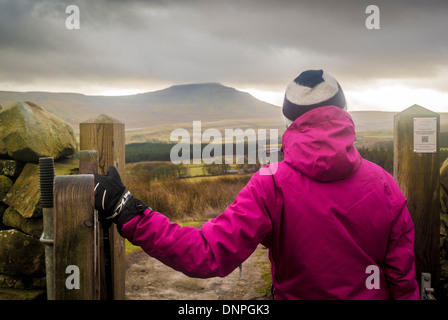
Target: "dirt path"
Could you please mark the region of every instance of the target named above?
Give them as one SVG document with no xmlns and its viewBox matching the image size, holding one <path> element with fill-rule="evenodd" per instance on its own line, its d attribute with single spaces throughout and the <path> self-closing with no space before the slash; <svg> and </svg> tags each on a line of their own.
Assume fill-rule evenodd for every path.
<svg viewBox="0 0 448 320">
<path fill-rule="evenodd" d="M 245 300 L 262 300 L 269 299 L 266 293 L 269 287 L 268 282 L 264 279 L 269 278 L 269 271 L 270 265 L 268 257 L 268 250 L 261 245 L 259 245 L 254 253 L 243 263 L 242 272 L 242 278 L 240 278 L 240 272 L 238 268 L 225 278 L 217 278 L 203 279 L 191 278 L 166 266 L 155 259 L 150 257 L 141 251 L 133 253 L 127 255 L 126 262 L 126 299 L 131 300 Z"/>
</svg>

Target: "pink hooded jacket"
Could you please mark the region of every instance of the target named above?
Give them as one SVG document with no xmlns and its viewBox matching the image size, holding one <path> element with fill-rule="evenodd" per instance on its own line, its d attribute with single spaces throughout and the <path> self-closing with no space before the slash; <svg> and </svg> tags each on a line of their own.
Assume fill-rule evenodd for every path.
<svg viewBox="0 0 448 320">
<path fill-rule="evenodd" d="M 142 247 L 145 252 L 169 266 L 190 276 L 202 278 L 227 275 L 249 257 L 260 242 L 269 248 L 274 299 L 419 299 L 419 289 L 415 278 L 414 245 L 414 227 L 406 205 L 406 200 L 393 178 L 380 167 L 363 159 L 353 145 L 355 134 L 354 124 L 349 114 L 337 107 L 329 106 L 314 109 L 299 117 L 285 132 L 282 139 L 285 161 L 265 166 L 263 170 L 271 170 L 272 174 L 254 174 L 249 183 L 244 187 L 230 206 L 216 218 L 205 223 L 200 230 L 192 227 L 181 227 L 156 211 L 146 210 L 143 216 L 136 216 L 122 227 L 122 234 L 134 244 Z"/>
</svg>

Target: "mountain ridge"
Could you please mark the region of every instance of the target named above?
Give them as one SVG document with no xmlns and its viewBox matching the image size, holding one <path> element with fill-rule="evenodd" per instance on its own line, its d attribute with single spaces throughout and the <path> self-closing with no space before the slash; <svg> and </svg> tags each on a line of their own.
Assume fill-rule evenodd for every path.
<svg viewBox="0 0 448 320">
<path fill-rule="evenodd" d="M 206 83 L 204 84 L 195 84 L 177 85 L 156 91 L 123 96 L 95 96 L 76 93 L 58 93 L 34 91 L 28 92 L 0 91 L 0 105 L 6 106 L 17 101 L 31 101 L 43 107 L 76 127 L 82 122 L 99 114 L 107 114 L 125 123 L 129 129 L 141 127 L 150 126 L 155 122 L 160 124 L 165 123 L 187 122 L 195 120 L 210 121 L 230 118 L 250 120 L 252 118 L 260 119 L 265 118 L 279 118 L 274 122 L 280 122 L 281 118 L 278 107 L 259 100 L 247 93 L 216 83 Z"/>
<path fill-rule="evenodd" d="M 284 124 L 279 107 L 259 100 L 248 93 L 214 82 L 208 83 L 197 83 L 174 85 L 160 90 L 129 95 L 117 96 L 86 95 L 81 93 L 32 91 L 28 92 L 0 91 L 0 104 L 4 107 L 17 101 L 30 101 L 41 106 L 72 125 L 76 131 L 79 127 L 79 123 L 96 117 L 100 114 L 106 114 L 126 124 L 126 130 L 133 131 L 159 127 L 166 132 L 174 128 L 191 125 L 193 121 L 202 120 L 204 127 L 214 125 L 219 129 L 226 128 L 277 128 L 284 131 Z M 393 129 L 393 115 L 398 112 L 371 111 L 349 111 L 355 123 L 357 131 L 389 130 Z M 448 130 L 448 114 L 441 113 L 441 130 Z"/>
</svg>

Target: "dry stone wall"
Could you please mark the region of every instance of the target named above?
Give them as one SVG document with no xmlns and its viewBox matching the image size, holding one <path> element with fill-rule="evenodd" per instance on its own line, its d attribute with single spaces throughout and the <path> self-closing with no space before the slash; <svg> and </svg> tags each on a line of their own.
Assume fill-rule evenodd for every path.
<svg viewBox="0 0 448 320">
<path fill-rule="evenodd" d="M 43 230 L 42 209 L 40 203 L 39 175 L 38 158 L 48 156 L 53 157 L 55 161 L 74 154 L 78 150 L 72 127 L 64 121 L 51 114 L 44 109 L 30 102 L 17 102 L 0 110 L 0 300 L 21 300 L 46 299 L 45 259 L 44 248 L 39 239 Z"/>
</svg>

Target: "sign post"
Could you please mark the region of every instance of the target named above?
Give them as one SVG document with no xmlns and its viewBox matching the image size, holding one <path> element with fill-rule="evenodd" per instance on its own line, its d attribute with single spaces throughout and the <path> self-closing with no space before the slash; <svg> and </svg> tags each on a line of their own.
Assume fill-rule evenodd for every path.
<svg viewBox="0 0 448 320">
<path fill-rule="evenodd" d="M 394 177 L 407 199 L 407 206 L 415 227 L 415 240 L 414 251 L 416 259 L 416 278 L 421 288 L 421 281 L 422 273 L 430 273 L 432 281 L 432 287 L 435 288 L 436 298 L 439 284 L 440 272 L 439 232 L 440 228 L 440 182 L 439 138 L 440 126 L 440 115 L 417 105 L 413 106 L 394 116 Z"/>
</svg>

